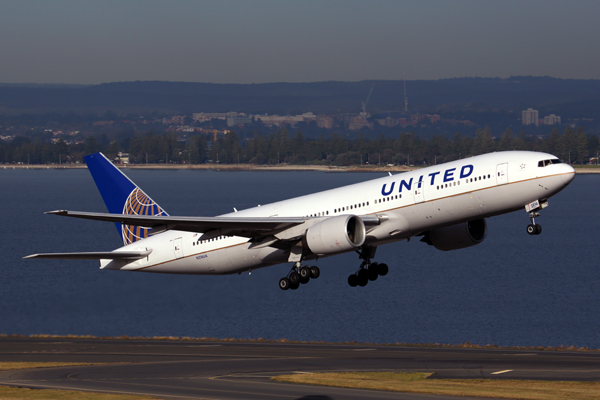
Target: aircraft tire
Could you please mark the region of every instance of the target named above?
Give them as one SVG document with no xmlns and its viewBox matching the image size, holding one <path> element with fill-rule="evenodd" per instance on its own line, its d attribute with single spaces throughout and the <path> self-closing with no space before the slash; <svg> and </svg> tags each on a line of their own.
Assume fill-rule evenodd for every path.
<svg viewBox="0 0 600 400">
<path fill-rule="evenodd" d="M 279 284 L 280 289 L 284 290 L 288 290 L 289 289 L 291 285 L 289 279 L 285 277 L 280 279 Z"/>
<path fill-rule="evenodd" d="M 291 290 L 295 290 L 298 289 L 300 284 L 298 283 L 294 284 L 291 284 L 290 287 Z"/>
<path fill-rule="evenodd" d="M 299 272 L 300 278 L 300 283 L 305 284 L 309 282 L 311 276 L 311 272 L 309 267 L 305 266 L 301 267 Z"/>
<path fill-rule="evenodd" d="M 529 235 L 533 235 L 536 234 L 537 228 L 536 230 L 536 225 L 530 224 L 528 225 L 527 226 L 527 232 Z"/>
<path fill-rule="evenodd" d="M 361 268 L 358 273 L 358 285 L 362 287 L 366 286 L 366 285 L 368 282 L 369 272 L 365 269 L 363 269 Z"/>
<path fill-rule="evenodd" d="M 358 286 L 358 281 L 359 279 L 357 275 L 355 274 L 350 274 L 348 278 L 348 283 L 351 287 L 355 287 Z"/>
<path fill-rule="evenodd" d="M 388 274 L 389 270 L 387 264 L 383 263 L 379 264 L 378 265 L 378 270 L 377 268 L 378 273 L 380 276 L 384 276 Z"/>
<path fill-rule="evenodd" d="M 362 287 L 366 286 L 367 285 L 369 280 L 368 279 L 367 277 L 360 277 L 359 275 L 358 281 L 358 285 Z"/>
<path fill-rule="evenodd" d="M 377 280 L 378 276 L 377 266 L 373 267 L 371 265 L 367 271 L 367 277 L 369 281 L 373 281 Z"/>
<path fill-rule="evenodd" d="M 288 278 L 290 282 L 291 286 L 290 287 L 295 286 L 293 285 L 299 284 L 300 280 L 300 276 L 296 271 L 292 271 L 289 275 Z"/>
<path fill-rule="evenodd" d="M 362 268 L 358 271 L 357 275 L 359 278 L 359 279 L 363 278 L 368 279 L 368 277 L 369 273 L 367 269 Z"/>
<path fill-rule="evenodd" d="M 542 233 L 542 226 L 538 224 L 535 225 L 536 230 L 535 231 L 535 235 L 538 235 Z"/>
<path fill-rule="evenodd" d="M 310 277 L 313 279 L 317 279 L 320 275 L 320 270 L 317 266 L 314 266 L 310 267 Z"/>
</svg>

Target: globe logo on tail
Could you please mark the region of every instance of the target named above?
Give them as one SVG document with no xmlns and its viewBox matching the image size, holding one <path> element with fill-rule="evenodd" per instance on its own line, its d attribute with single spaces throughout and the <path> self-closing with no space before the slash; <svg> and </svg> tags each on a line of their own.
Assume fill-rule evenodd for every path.
<svg viewBox="0 0 600 400">
<path fill-rule="evenodd" d="M 140 189 L 136 187 L 129 195 L 123 207 L 123 214 L 134 215 L 168 216 L 168 214 L 157 204 Z M 144 228 L 139 226 L 127 225 L 123 224 L 121 229 L 123 241 L 126 246 L 134 242 L 148 237 L 150 228 Z"/>
</svg>

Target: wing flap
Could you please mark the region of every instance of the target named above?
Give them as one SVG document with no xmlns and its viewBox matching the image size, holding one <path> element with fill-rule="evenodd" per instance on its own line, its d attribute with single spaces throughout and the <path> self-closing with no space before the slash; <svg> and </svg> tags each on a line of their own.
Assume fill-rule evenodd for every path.
<svg viewBox="0 0 600 400">
<path fill-rule="evenodd" d="M 134 260 L 143 258 L 149 255 L 152 251 L 151 248 L 150 250 L 138 251 L 124 251 L 102 252 L 87 252 L 65 253 L 45 253 L 35 254 L 24 257 L 24 259 L 32 259 L 36 258 L 41 259 L 91 259 L 95 260 L 98 259 L 117 259 Z"/>
</svg>

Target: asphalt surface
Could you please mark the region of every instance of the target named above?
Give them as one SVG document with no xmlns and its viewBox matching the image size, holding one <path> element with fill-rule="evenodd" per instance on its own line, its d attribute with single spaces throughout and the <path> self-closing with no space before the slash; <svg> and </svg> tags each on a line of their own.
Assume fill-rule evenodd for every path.
<svg viewBox="0 0 600 400">
<path fill-rule="evenodd" d="M 0 372 L 0 385 L 149 395 L 172 399 L 281 399 L 323 400 L 336 399 L 458 399 L 458 397 L 407 394 L 366 390 L 323 387 L 281 383 L 270 381 L 270 377 L 283 374 L 331 371 L 412 371 L 435 372 L 434 378 L 458 378 L 531 379 L 600 381 L 600 352 L 532 351 L 356 345 L 292 344 L 280 343 L 159 341 L 148 340 L 47 339 L 0 337 L 0 361 L 108 363 L 103 365 L 32 369 Z"/>
</svg>

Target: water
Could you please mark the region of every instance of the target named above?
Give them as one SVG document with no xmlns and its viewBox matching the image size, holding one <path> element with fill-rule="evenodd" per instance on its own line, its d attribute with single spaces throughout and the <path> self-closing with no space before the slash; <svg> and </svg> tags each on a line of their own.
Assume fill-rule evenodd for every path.
<svg viewBox="0 0 600 400">
<path fill-rule="evenodd" d="M 373 342 L 444 343 L 464 343 L 511 345 L 574 345 L 600 349 L 600 308 L 597 227 L 599 218 L 600 176 L 578 176 L 566 190 L 550 199 L 550 205 L 537 221 L 545 228 L 540 236 L 528 236 L 525 231 L 529 216 L 523 211 L 488 219 L 488 237 L 480 246 L 444 253 L 416 240 L 379 247 L 376 260 L 388 263 L 391 273 L 362 288 L 349 288 L 345 279 L 360 265 L 356 253 L 320 260 L 321 277 L 296 291 L 280 291 L 276 282 L 290 270 L 287 264 L 231 276 L 182 276 L 99 270 L 96 261 L 22 260 L 22 256 L 37 252 L 108 251 L 121 245 L 113 224 L 46 215 L 42 212 L 58 209 L 105 212 L 105 207 L 87 170 L 0 170 L 0 205 L 4 211 L 0 247 L 0 334 L 50 334 L 217 337 Z M 379 177 L 366 173 L 169 171 L 130 171 L 126 173 L 172 215 L 212 216 L 244 208 Z"/>
</svg>

